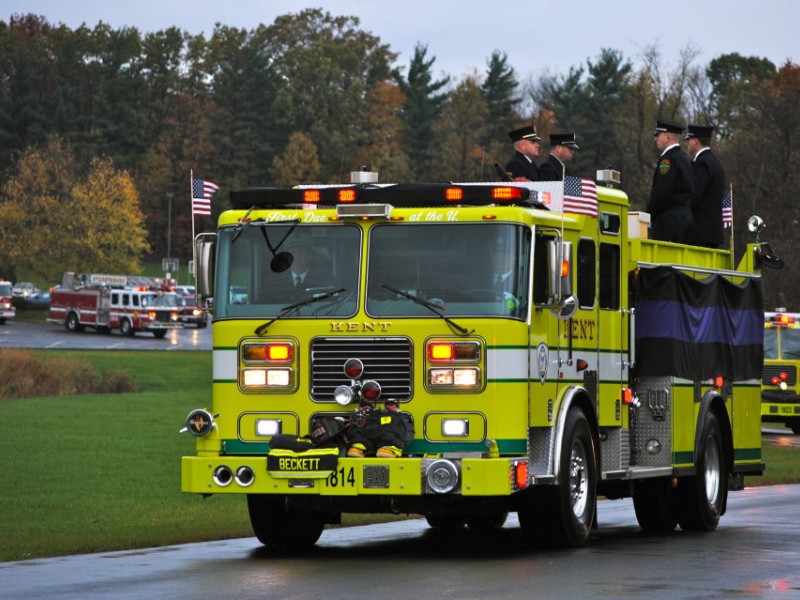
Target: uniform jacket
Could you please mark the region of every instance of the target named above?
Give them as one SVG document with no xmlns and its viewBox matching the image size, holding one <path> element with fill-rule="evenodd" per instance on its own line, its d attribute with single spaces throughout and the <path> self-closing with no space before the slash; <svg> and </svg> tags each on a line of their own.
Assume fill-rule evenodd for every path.
<svg viewBox="0 0 800 600">
<path fill-rule="evenodd" d="M 546 161 L 545 161 L 538 167 L 539 177 L 541 181 L 559 181 L 563 180 L 564 170 L 564 164 L 554 156 L 551 153 Z"/>
<path fill-rule="evenodd" d="M 726 187 L 726 176 L 723 166 L 717 157 L 710 149 L 706 148 L 696 155 L 692 167 L 695 194 L 691 204 L 694 222 L 689 234 L 689 243 L 700 246 L 719 247 L 723 244 L 722 205 Z"/>
<path fill-rule="evenodd" d="M 531 181 L 539 181 L 540 179 L 537 166 L 524 155 L 519 152 L 515 152 L 515 154 L 505 167 L 506 171 L 510 173 L 513 178 L 525 178 Z"/>
<path fill-rule="evenodd" d="M 661 155 L 654 171 L 651 191 L 646 211 L 650 214 L 653 221 L 657 220 L 660 215 L 670 213 L 691 216 L 691 204 L 694 193 L 693 177 L 691 162 L 676 144 Z"/>
</svg>

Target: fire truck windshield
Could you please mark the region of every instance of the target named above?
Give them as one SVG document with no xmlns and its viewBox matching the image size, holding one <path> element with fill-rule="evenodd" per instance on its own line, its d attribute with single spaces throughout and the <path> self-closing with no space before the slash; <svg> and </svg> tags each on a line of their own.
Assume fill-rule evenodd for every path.
<svg viewBox="0 0 800 600">
<path fill-rule="evenodd" d="M 370 232 L 367 277 L 367 292 L 366 311 L 372 317 L 401 316 L 432 316 L 423 304 L 409 301 L 408 295 L 442 307 L 446 316 L 507 316 L 524 318 L 527 308 L 530 256 L 530 230 L 522 225 L 477 223 L 447 224 L 392 223 L 375 226 Z"/>
<path fill-rule="evenodd" d="M 764 359 L 800 360 L 800 326 L 791 325 L 777 327 L 769 326 L 765 329 L 764 336 Z"/>
<path fill-rule="evenodd" d="M 256 221 L 243 228 L 225 228 L 219 232 L 216 282 L 215 313 L 216 318 L 235 317 L 349 317 L 356 313 L 362 240 L 362 228 L 352 224 L 322 225 L 299 225 L 294 221 L 270 223 Z M 287 307 L 293 307 L 291 314 L 286 314 Z"/>
</svg>

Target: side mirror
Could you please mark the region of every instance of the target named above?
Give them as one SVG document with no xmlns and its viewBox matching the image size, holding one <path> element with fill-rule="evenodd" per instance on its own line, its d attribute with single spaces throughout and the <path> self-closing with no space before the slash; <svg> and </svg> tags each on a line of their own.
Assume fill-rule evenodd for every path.
<svg viewBox="0 0 800 600">
<path fill-rule="evenodd" d="M 209 309 L 213 303 L 214 289 L 214 263 L 216 243 L 216 233 L 201 233 L 195 239 L 195 267 L 196 299 L 199 307 L 205 309 Z"/>
<path fill-rule="evenodd" d="M 548 242 L 548 300 L 551 305 L 561 305 L 563 301 L 572 294 L 572 243 L 564 241 L 555 240 Z"/>
<path fill-rule="evenodd" d="M 565 298 L 559 306 L 551 309 L 551 311 L 559 320 L 566 320 L 572 318 L 577 311 L 578 307 L 577 298 L 573 295 L 568 296 L 570 297 Z"/>
</svg>

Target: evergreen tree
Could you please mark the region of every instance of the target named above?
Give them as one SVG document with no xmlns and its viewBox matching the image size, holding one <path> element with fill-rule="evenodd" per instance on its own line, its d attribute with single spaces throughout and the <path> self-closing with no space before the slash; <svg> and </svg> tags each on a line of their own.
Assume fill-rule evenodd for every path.
<svg viewBox="0 0 800 600">
<path fill-rule="evenodd" d="M 485 78 L 480 88 L 482 96 L 487 106 L 488 114 L 482 142 L 492 162 L 502 162 L 498 157 L 507 150 L 508 144 L 507 134 L 516 125 L 520 118 L 516 110 L 521 98 L 517 95 L 518 83 L 514 69 L 508 64 L 507 55 L 498 51 L 494 51 L 489 59 Z"/>
<path fill-rule="evenodd" d="M 435 57 L 426 60 L 427 47 L 418 43 L 408 69 L 408 75 L 404 78 L 399 68 L 393 71 L 394 78 L 406 98 L 402 114 L 404 123 L 403 146 L 411 164 L 412 177 L 418 180 L 429 179 L 436 176 L 438 168 L 434 163 L 430 148 L 434 140 L 433 126 L 439 116 L 443 104 L 447 97 L 446 93 L 436 94 L 449 83 L 449 76 L 434 82 L 431 70 Z"/>
</svg>

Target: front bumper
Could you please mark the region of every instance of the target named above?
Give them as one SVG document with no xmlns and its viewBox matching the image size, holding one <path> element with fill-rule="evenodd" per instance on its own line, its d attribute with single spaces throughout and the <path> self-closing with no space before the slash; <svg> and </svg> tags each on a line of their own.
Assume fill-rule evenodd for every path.
<svg viewBox="0 0 800 600">
<path fill-rule="evenodd" d="M 495 458 L 474 458 L 450 459 L 459 466 L 460 476 L 458 487 L 448 494 L 435 494 L 427 489 L 424 479 L 425 467 L 432 459 L 414 458 L 396 458 L 392 459 L 340 457 L 335 470 L 321 477 L 278 477 L 267 471 L 267 460 L 265 456 L 201 456 L 182 458 L 182 492 L 208 494 L 255 494 L 345 496 L 419 496 L 428 495 L 432 497 L 453 496 L 508 496 L 519 490 L 514 481 L 514 466 L 525 459 Z M 219 485 L 214 474 L 223 466 L 235 474 L 240 468 L 249 467 L 253 474 L 252 480 L 242 486 L 235 478 L 225 485 Z"/>
</svg>

